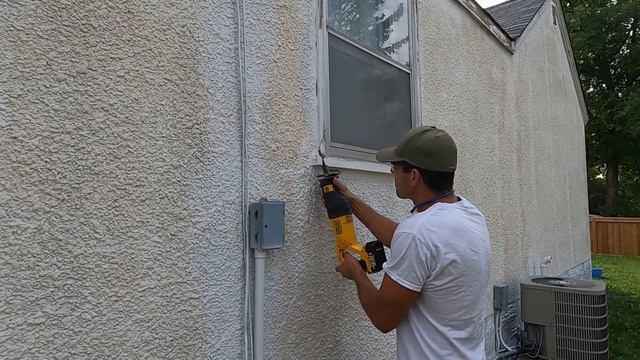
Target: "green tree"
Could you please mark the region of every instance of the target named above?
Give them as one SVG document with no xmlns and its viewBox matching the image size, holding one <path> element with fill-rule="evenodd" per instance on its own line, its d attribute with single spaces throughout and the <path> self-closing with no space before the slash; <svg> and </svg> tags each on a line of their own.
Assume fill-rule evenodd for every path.
<svg viewBox="0 0 640 360">
<path fill-rule="evenodd" d="M 640 18 L 640 0 L 565 0 L 563 2 L 577 65 L 585 95 L 590 119 L 586 127 L 587 159 L 589 170 L 590 211 L 607 215 L 640 215 Z"/>
</svg>

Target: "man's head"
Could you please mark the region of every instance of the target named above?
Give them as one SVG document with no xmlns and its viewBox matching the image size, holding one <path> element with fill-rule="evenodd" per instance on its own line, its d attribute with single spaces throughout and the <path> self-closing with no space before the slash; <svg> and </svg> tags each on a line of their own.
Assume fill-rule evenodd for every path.
<svg viewBox="0 0 640 360">
<path fill-rule="evenodd" d="M 425 186 L 431 192 L 436 194 L 448 191 L 453 188 L 454 176 L 455 172 L 444 172 L 428 170 L 416 167 L 403 160 L 398 162 L 392 162 L 392 172 L 394 175 L 397 196 L 401 198 L 411 198 L 414 189 L 420 186 Z"/>
<path fill-rule="evenodd" d="M 423 126 L 408 131 L 397 146 L 380 150 L 376 156 L 377 160 L 383 162 L 390 162 L 393 166 L 392 171 L 395 177 L 396 191 L 397 195 L 402 198 L 411 198 L 413 194 L 423 186 L 429 191 L 436 194 L 452 189 L 455 171 L 457 164 L 457 149 L 454 141 L 445 131 L 432 126 Z"/>
</svg>

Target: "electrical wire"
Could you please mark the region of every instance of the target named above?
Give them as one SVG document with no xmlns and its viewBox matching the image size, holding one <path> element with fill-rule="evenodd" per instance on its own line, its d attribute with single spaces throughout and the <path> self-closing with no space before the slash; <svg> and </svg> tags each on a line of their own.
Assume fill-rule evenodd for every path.
<svg viewBox="0 0 640 360">
<path fill-rule="evenodd" d="M 537 358 L 539 355 L 541 350 L 542 342 L 542 327 L 541 325 L 537 327 L 538 337 L 537 335 L 538 341 L 538 348 L 535 354 L 536 355 L 532 355 L 528 353 L 527 352 L 527 356 L 531 358 Z"/>
<path fill-rule="evenodd" d="M 494 334 L 495 342 L 494 340 L 495 346 L 495 350 L 497 354 L 500 350 L 500 345 L 498 335 L 498 315 L 500 310 L 498 310 L 494 312 L 494 330 L 495 328 Z"/>
<path fill-rule="evenodd" d="M 498 317 L 498 335 L 500 342 L 505 349 L 509 351 L 514 351 L 512 350 L 514 349 L 507 345 L 503 338 L 502 333 L 502 311 L 499 310 Z"/>
</svg>

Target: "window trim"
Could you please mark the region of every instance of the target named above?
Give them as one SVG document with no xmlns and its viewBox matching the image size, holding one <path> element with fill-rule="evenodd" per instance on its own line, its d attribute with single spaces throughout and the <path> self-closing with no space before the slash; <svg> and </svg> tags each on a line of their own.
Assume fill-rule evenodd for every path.
<svg viewBox="0 0 640 360">
<path fill-rule="evenodd" d="M 411 129 L 421 124 L 420 66 L 418 53 L 417 0 L 407 0 L 409 21 L 409 42 L 410 70 L 395 61 L 375 53 L 367 47 L 343 36 L 327 25 L 326 20 L 328 16 L 328 6 L 326 0 L 319 0 L 318 47 L 318 110 L 319 148 L 330 157 L 348 160 L 358 160 L 370 162 L 376 162 L 374 150 L 339 143 L 331 142 L 330 131 L 330 105 L 329 82 L 329 34 L 335 36 L 391 65 L 396 67 L 410 74 L 411 110 Z"/>
</svg>

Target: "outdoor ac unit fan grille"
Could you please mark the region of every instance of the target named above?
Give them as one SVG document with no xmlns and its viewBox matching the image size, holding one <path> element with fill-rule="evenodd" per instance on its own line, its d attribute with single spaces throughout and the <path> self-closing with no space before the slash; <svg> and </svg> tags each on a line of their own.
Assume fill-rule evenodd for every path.
<svg viewBox="0 0 640 360">
<path fill-rule="evenodd" d="M 577 356 L 575 350 L 557 349 L 557 353 L 558 359 L 575 360 L 608 360 L 608 353 L 600 354 L 581 353 Z"/>
<path fill-rule="evenodd" d="M 607 326 L 607 320 L 606 316 L 599 318 L 594 318 L 578 317 L 570 315 L 566 315 L 556 314 L 556 325 L 561 325 L 573 327 L 586 328 L 594 328 L 599 329 Z"/>
<path fill-rule="evenodd" d="M 556 355 L 558 359 L 575 360 L 608 360 L 608 331 L 606 295 L 595 295 L 565 292 L 559 289 L 554 292 L 555 304 Z"/>
<path fill-rule="evenodd" d="M 555 293 L 555 298 L 556 302 L 560 302 L 573 304 L 586 305 L 592 305 L 601 306 L 606 305 L 606 295 L 592 295 L 562 292 L 559 291 Z"/>
<path fill-rule="evenodd" d="M 584 305 L 580 305 L 564 303 L 556 302 L 555 307 L 556 313 L 576 316 L 595 317 L 599 318 L 607 314 L 607 307 L 602 305 L 598 306 Z"/>
<path fill-rule="evenodd" d="M 575 351 L 576 349 L 580 349 L 580 355 L 583 355 L 585 351 L 588 352 L 595 353 L 604 351 L 608 349 L 606 338 L 604 342 L 595 342 L 588 340 L 581 340 L 572 338 L 564 337 L 557 337 L 557 349 L 561 349 L 569 351 L 573 350 L 577 354 Z M 575 357 L 569 359 L 582 359 L 582 357 Z"/>
<path fill-rule="evenodd" d="M 606 326 L 601 329 L 581 328 L 569 326 L 556 325 L 556 331 L 557 335 L 565 337 L 577 338 L 582 339 L 591 339 L 598 338 L 600 339 L 607 338 L 608 330 Z"/>
</svg>

